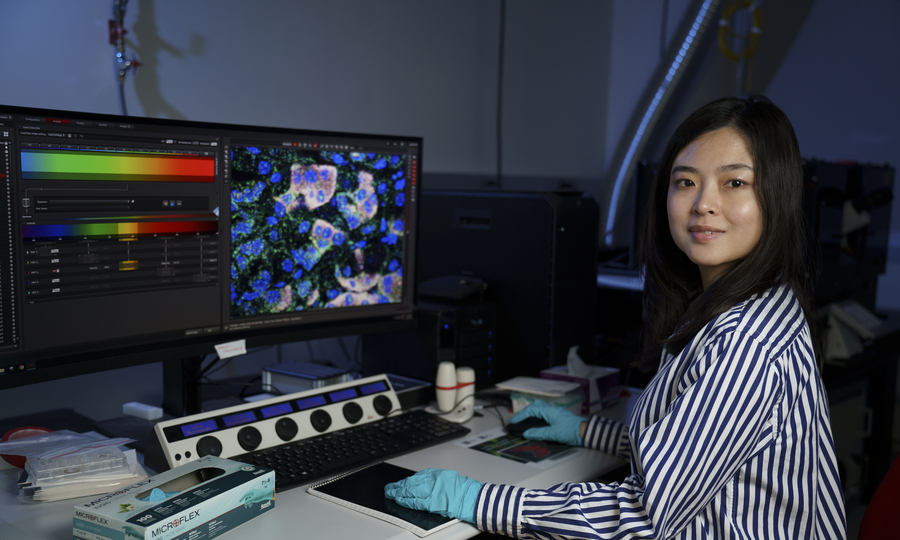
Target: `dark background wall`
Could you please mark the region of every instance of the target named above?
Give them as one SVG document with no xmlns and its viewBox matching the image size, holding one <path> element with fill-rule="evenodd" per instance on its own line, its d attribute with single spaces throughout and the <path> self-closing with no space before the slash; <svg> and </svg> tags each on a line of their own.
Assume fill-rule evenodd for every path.
<svg viewBox="0 0 900 540">
<path fill-rule="evenodd" d="M 676 30 L 696 4 L 688 0 L 510 0 L 506 3 L 502 101 L 498 100 L 501 0 L 334 0 L 328 1 L 130 0 L 126 16 L 128 53 L 143 64 L 126 78 L 125 97 L 131 115 L 333 130 L 424 136 L 423 185 L 494 176 L 498 169 L 498 107 L 501 112 L 503 189 L 552 189 L 562 184 L 575 185 L 603 201 L 609 188 L 608 175 L 618 146 L 665 49 L 679 39 Z M 764 16 L 760 45 L 753 59 L 750 91 L 768 94 L 793 119 L 804 157 L 900 164 L 900 106 L 895 96 L 900 76 L 900 4 L 892 0 L 864 0 L 850 4 L 836 0 L 757 1 Z M 112 0 L 46 0 L 39 2 L 0 1 L 0 104 L 120 114 L 113 46 L 109 44 L 106 25 L 112 14 Z M 121 402 L 159 400 L 159 366 L 146 366 L 6 391 L 0 394 L 0 411 L 71 406 L 77 393 L 104 398 L 77 401 L 77 410 L 98 419 L 119 415 Z M 713 98 L 747 91 L 745 71 L 723 57 L 715 45 L 699 54 L 697 69 L 661 130 L 667 132 L 690 111 Z M 222 375 L 275 361 L 279 354 L 306 359 L 343 356 L 334 343 L 317 343 L 258 353 L 224 370 Z M 898 204 L 895 200 L 891 231 L 892 257 L 879 289 L 880 306 L 900 308 L 900 272 Z"/>
</svg>

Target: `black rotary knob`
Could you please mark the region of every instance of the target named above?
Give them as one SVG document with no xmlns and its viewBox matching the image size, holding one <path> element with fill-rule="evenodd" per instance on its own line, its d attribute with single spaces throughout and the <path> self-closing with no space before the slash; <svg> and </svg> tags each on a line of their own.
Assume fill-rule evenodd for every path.
<svg viewBox="0 0 900 540">
<path fill-rule="evenodd" d="M 349 423 L 354 424 L 362 418 L 363 414 L 363 410 L 360 405 L 355 402 L 347 402 L 343 407 L 343 414 L 345 418 Z"/>
<path fill-rule="evenodd" d="M 262 436 L 258 429 L 251 426 L 247 426 L 238 431 L 238 442 L 243 449 L 247 451 L 251 451 L 257 448 L 262 443 Z"/>
<path fill-rule="evenodd" d="M 312 413 L 310 419 L 313 427 L 319 432 L 323 432 L 329 428 L 332 421 L 330 416 L 325 410 L 318 409 Z"/>
<path fill-rule="evenodd" d="M 198 441 L 197 446 L 197 452 L 200 458 L 201 457 L 208 455 L 220 456 L 223 449 L 221 442 L 214 436 L 205 436 Z"/>
<path fill-rule="evenodd" d="M 298 426 L 295 421 L 287 417 L 285 417 L 278 420 L 275 426 L 276 434 L 284 441 L 290 441 L 295 437 L 298 431 Z"/>
<path fill-rule="evenodd" d="M 379 415 L 384 416 L 388 414 L 392 409 L 393 405 L 390 399 L 386 396 L 382 394 L 375 397 L 373 403 L 375 410 Z"/>
</svg>

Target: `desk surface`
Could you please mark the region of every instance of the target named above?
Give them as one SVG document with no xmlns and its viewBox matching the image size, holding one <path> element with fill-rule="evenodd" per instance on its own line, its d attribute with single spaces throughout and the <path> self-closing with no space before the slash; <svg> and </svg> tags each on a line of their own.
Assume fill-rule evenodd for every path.
<svg viewBox="0 0 900 540">
<path fill-rule="evenodd" d="M 524 464 L 463 447 L 456 440 L 387 461 L 415 470 L 441 468 L 454 470 L 483 482 L 512 484 L 524 487 L 542 488 L 566 481 L 582 481 L 595 478 L 623 464 L 622 460 L 596 451 L 580 448 L 546 468 Z M 277 493 L 273 510 L 229 532 L 227 538 L 234 540 L 269 538 L 293 538 L 300 530 L 304 539 L 354 538 L 412 540 L 418 537 L 396 526 L 309 495 L 304 486 Z M 68 540 L 72 538 L 72 507 L 88 500 L 84 498 L 51 503 L 23 504 L 17 499 L 16 481 L 18 470 L 0 469 L 0 537 L 4 540 Z M 493 409 L 485 409 L 480 417 L 476 417 L 465 424 L 475 435 L 500 427 L 500 421 Z M 464 539 L 479 533 L 471 524 L 460 523 L 427 537 L 436 540 Z M 634 398 L 602 412 L 602 415 L 621 420 L 627 418 L 633 403 Z M 509 415 L 504 412 L 504 419 L 508 422 Z"/>
</svg>

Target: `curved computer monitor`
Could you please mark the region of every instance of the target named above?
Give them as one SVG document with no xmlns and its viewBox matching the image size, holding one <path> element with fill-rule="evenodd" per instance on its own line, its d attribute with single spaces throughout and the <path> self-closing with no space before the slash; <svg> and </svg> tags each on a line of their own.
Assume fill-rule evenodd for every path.
<svg viewBox="0 0 900 540">
<path fill-rule="evenodd" d="M 370 135 L 167 120 L 0 106 L 0 195 L 7 214 L 0 227 L 0 389 L 119 367 L 216 353 L 216 346 L 242 342 L 247 347 L 324 337 L 408 328 L 414 324 L 415 253 L 421 137 Z"/>
</svg>

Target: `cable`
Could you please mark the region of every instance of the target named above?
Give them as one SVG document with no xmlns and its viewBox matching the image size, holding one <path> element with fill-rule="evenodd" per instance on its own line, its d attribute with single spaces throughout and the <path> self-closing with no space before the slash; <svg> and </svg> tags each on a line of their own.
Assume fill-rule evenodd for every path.
<svg viewBox="0 0 900 540">
<path fill-rule="evenodd" d="M 244 392 L 249 386 L 259 387 L 265 392 L 274 394 L 279 397 L 284 394 L 275 386 L 261 382 L 257 383 L 253 382 L 261 377 L 256 377 L 247 382 L 242 382 L 216 381 L 212 380 L 207 377 L 202 378 L 207 386 L 216 386 L 233 397 L 244 400 Z M 237 394 L 225 387 L 228 386 L 241 386 L 242 390 Z"/>
<path fill-rule="evenodd" d="M 465 396 L 459 400 L 453 405 L 449 411 L 444 412 L 438 411 L 440 412 L 432 413 L 438 416 L 444 416 L 449 415 L 454 413 L 456 408 L 466 401 L 471 399 L 474 403 L 475 398 L 475 394 L 470 394 Z"/>
<path fill-rule="evenodd" d="M 224 384 L 210 379 L 206 377 L 202 377 L 200 381 L 206 381 L 201 383 L 208 386 L 215 386 L 219 388 L 228 394 L 237 399 L 242 400 L 243 398 L 239 395 L 226 388 Z"/>
<path fill-rule="evenodd" d="M 666 55 L 667 42 L 666 37 L 666 32 L 668 20 L 668 14 L 669 0 L 663 0 L 662 21 L 661 25 L 660 48 L 660 58 L 664 59 Z"/>
<path fill-rule="evenodd" d="M 218 364 L 222 359 L 217 355 L 206 367 L 202 368 L 199 374 L 199 377 L 204 378 L 210 376 L 228 366 L 236 357 L 227 358 L 220 366 L 213 370 L 211 369 Z M 253 354 L 262 351 L 271 349 L 280 346 L 274 345 L 264 346 L 251 349 L 247 352 L 247 355 Z M 201 363 L 206 360 L 207 356 L 204 356 Z"/>
<path fill-rule="evenodd" d="M 488 408 L 493 409 L 499 420 L 502 427 L 505 429 L 507 425 L 503 418 L 502 414 L 499 408 L 506 403 L 502 400 L 495 400 L 490 400 L 490 403 L 486 404 L 480 406 L 481 410 L 487 409 Z M 476 412 L 479 408 L 479 406 L 476 406 Z M 478 398 L 483 400 L 487 398 Z"/>
<path fill-rule="evenodd" d="M 478 399 L 484 401 L 490 401 L 486 404 L 480 405 L 473 405 L 475 411 L 482 410 L 486 408 L 492 408 L 497 416 L 503 428 L 505 429 L 507 425 L 504 421 L 502 414 L 499 409 L 499 407 L 506 404 L 506 401 L 502 399 L 492 399 L 479 396 L 476 394 L 465 396 L 454 404 L 449 412 L 437 412 L 432 414 L 439 417 L 448 415 L 454 413 L 457 407 L 461 405 L 465 401 L 469 399 Z"/>
<path fill-rule="evenodd" d="M 506 0 L 501 0 L 499 38 L 498 84 L 497 103 L 496 133 L 497 141 L 497 178 L 496 182 L 498 191 L 502 189 L 502 108 L 505 43 L 505 24 Z"/>
<path fill-rule="evenodd" d="M 120 105 L 122 113 L 122 115 L 126 116 L 128 115 L 126 102 L 125 98 L 124 85 L 119 83 L 118 92 L 120 101 Z"/>
<path fill-rule="evenodd" d="M 129 69 L 137 69 L 141 63 L 135 58 L 128 60 L 125 57 L 125 42 L 124 35 L 128 32 L 124 28 L 124 19 L 128 0 L 114 0 L 113 5 L 113 13 L 114 19 L 109 20 L 108 28 L 109 36 L 109 42 L 116 47 L 116 51 L 117 74 L 119 86 L 119 98 L 122 115 L 128 116 L 124 88 L 125 75 Z"/>
<path fill-rule="evenodd" d="M 201 377 L 208 377 L 216 373 L 229 365 L 234 358 L 227 359 L 223 362 L 215 369 L 211 369 L 223 359 L 217 356 L 208 366 L 201 371 Z"/>
<path fill-rule="evenodd" d="M 199 362 L 198 369 L 198 373 L 194 376 L 190 376 L 185 379 L 185 383 L 192 384 L 199 383 L 209 369 L 218 362 L 219 359 L 218 356 L 209 364 L 204 368 L 202 368 L 202 363 L 207 359 L 209 355 L 202 355 Z"/>
</svg>

